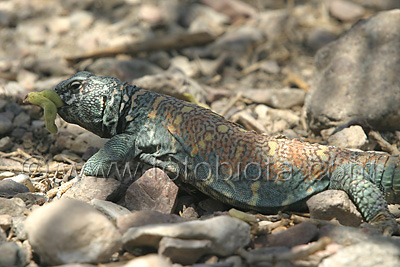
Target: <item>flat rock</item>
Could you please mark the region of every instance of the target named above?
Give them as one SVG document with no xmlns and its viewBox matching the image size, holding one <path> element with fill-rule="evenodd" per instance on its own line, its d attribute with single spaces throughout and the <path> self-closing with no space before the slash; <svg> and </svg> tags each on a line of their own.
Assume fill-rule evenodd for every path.
<svg viewBox="0 0 400 267">
<path fill-rule="evenodd" d="M 84 176 L 69 189 L 63 194 L 61 198 L 65 198 L 76 199 L 84 201 L 88 203 L 93 199 L 106 200 L 112 200 L 116 198 L 119 192 L 121 182 L 117 180 L 112 178 L 108 178 L 89 176 Z"/>
<path fill-rule="evenodd" d="M 365 13 L 365 9 L 361 6 L 357 4 L 353 3 L 349 1 L 339 0 L 330 0 L 328 6 L 330 14 L 335 18 L 344 21 L 354 21 L 361 18 L 364 14 Z"/>
<path fill-rule="evenodd" d="M 158 247 L 160 240 L 164 237 L 198 240 L 208 240 L 212 241 L 214 254 L 222 256 L 226 256 L 230 255 L 239 248 L 246 246 L 250 240 L 250 226 L 246 223 L 240 220 L 226 216 L 221 216 L 201 221 L 192 221 L 173 224 L 155 225 L 131 228 L 123 235 L 124 248 L 129 251 L 133 250 L 137 247 L 147 246 L 154 247 Z"/>
<path fill-rule="evenodd" d="M 400 243 L 398 242 L 382 242 L 378 242 L 371 240 L 367 240 L 366 242 L 362 242 L 354 245 L 342 248 L 338 252 L 331 256 L 323 260 L 318 266 L 326 267 L 349 266 L 366 266 L 364 267 L 381 266 L 389 267 L 394 266 L 400 266 Z"/>
<path fill-rule="evenodd" d="M 16 194 L 20 193 L 29 192 L 29 188 L 24 185 L 20 183 L 16 182 L 12 180 L 0 180 L 0 197 L 7 198 L 11 198 L 15 196 Z"/>
<path fill-rule="evenodd" d="M 362 221 L 362 217 L 354 204 L 345 192 L 340 190 L 327 190 L 313 196 L 307 200 L 307 205 L 309 209 L 310 213 L 310 217 L 314 219 L 329 220 L 336 218 L 342 225 L 352 226 L 356 227 L 360 225 Z"/>
<path fill-rule="evenodd" d="M 165 172 L 158 168 L 153 168 L 148 170 L 137 180 L 129 186 L 126 192 L 125 199 L 126 207 L 130 210 L 140 210 L 149 209 L 159 211 L 163 213 L 172 213 L 175 207 L 177 194 L 179 188 L 168 176 Z"/>
<path fill-rule="evenodd" d="M 208 253 L 211 253 L 213 245 L 210 240 L 186 240 L 174 238 L 165 237 L 160 240 L 158 252 L 162 255 L 170 259 L 174 263 L 179 263 L 185 265 L 193 264 L 202 256 Z"/>
<path fill-rule="evenodd" d="M 116 223 L 118 228 L 121 233 L 125 233 L 129 228 L 133 227 L 137 227 L 149 225 L 160 224 L 165 224 L 181 222 L 187 221 L 187 219 L 181 217 L 175 214 L 166 214 L 153 210 L 142 210 L 138 211 L 132 211 L 131 213 L 123 215 L 117 217 Z"/>
<path fill-rule="evenodd" d="M 90 203 L 92 206 L 105 215 L 111 220 L 115 220 L 119 217 L 125 215 L 132 214 L 129 210 L 124 207 L 112 202 L 98 199 L 92 199 Z"/>
<path fill-rule="evenodd" d="M 345 123 L 351 119 L 357 117 L 364 118 L 374 128 L 380 130 L 400 130 L 400 94 L 398 94 L 398 85 L 400 81 L 400 62 L 398 58 L 400 51 L 400 31 L 392 25 L 400 25 L 400 10 L 393 10 L 379 13 L 375 16 L 357 23 L 337 40 L 328 44 L 318 51 L 314 59 L 315 72 L 313 84 L 305 102 L 306 114 L 311 130 L 318 132 L 323 129 L 332 127 L 340 123 Z"/>
<path fill-rule="evenodd" d="M 89 262 L 99 262 L 107 260 L 110 256 L 120 248 L 121 242 L 121 235 L 112 223 L 101 213 L 89 205 L 81 201 L 69 199 L 62 199 L 40 207 L 33 211 L 28 217 L 25 223 L 25 228 L 28 235 L 28 239 L 32 247 L 44 262 L 51 265 L 57 265 L 70 263 Z"/>
<path fill-rule="evenodd" d="M 7 214 L 13 217 L 18 216 L 22 216 L 27 210 L 26 206 L 24 202 L 24 201 L 19 198 L 14 198 L 10 199 L 2 198 L 0 196 L 0 214 Z"/>
<path fill-rule="evenodd" d="M 318 233 L 318 228 L 313 224 L 309 222 L 305 222 L 298 224 L 291 227 L 286 230 L 273 234 L 268 235 L 267 238 L 268 245 L 271 247 L 278 247 L 282 246 L 287 247 L 293 247 L 297 245 L 305 244 L 309 242 L 314 238 L 315 238 Z"/>
<path fill-rule="evenodd" d="M 135 258 L 136 259 L 130 260 L 126 265 L 125 263 L 124 267 L 155 267 L 153 266 L 162 267 L 172 267 L 172 264 L 164 257 L 160 255 L 154 254 L 148 254 L 148 255 Z"/>
<path fill-rule="evenodd" d="M 354 149 L 361 149 L 365 148 L 368 144 L 368 138 L 361 126 L 356 125 L 358 126 L 351 126 L 340 131 L 329 137 L 328 140 L 329 145 L 336 146 L 343 148 Z"/>
</svg>

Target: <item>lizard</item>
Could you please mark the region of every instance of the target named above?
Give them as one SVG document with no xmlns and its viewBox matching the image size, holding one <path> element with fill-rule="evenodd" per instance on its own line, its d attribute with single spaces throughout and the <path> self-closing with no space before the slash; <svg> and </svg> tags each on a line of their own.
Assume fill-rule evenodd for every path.
<svg viewBox="0 0 400 267">
<path fill-rule="evenodd" d="M 82 70 L 52 88 L 65 104 L 56 110 L 66 122 L 77 124 L 103 138 L 110 138 L 101 149 L 85 162 L 83 170 L 84 174 L 98 176 L 116 162 L 121 163 L 133 160 L 149 164 L 166 170 L 172 178 L 191 185 L 207 195 L 235 207 L 268 213 L 284 209 L 297 209 L 304 206 L 305 201 L 314 194 L 330 189 L 336 189 L 345 191 L 361 213 L 365 221 L 391 232 L 399 231 L 397 222 L 389 211 L 387 203 L 400 203 L 400 178 L 399 157 L 377 152 L 356 151 L 280 137 L 273 137 L 247 130 L 208 109 L 168 96 L 149 91 L 112 77 L 98 76 Z"/>
</svg>

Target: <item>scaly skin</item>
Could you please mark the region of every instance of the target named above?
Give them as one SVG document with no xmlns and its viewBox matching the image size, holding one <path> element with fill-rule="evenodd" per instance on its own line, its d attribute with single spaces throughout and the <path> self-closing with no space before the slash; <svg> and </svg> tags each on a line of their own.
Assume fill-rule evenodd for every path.
<svg viewBox="0 0 400 267">
<path fill-rule="evenodd" d="M 115 78 L 95 76 L 87 72 L 80 72 L 57 85 L 54 89 L 66 105 L 57 109 L 59 114 L 67 122 L 78 124 L 100 136 L 111 138 L 102 149 L 86 162 L 84 172 L 88 175 L 97 175 L 107 173 L 113 162 L 125 162 L 133 159 L 168 170 L 172 178 L 178 178 L 183 182 L 188 183 L 214 198 L 237 207 L 246 208 L 262 212 L 273 212 L 284 209 L 295 209 L 304 206 L 305 200 L 316 193 L 329 189 L 337 189 L 345 191 L 351 198 L 367 221 L 396 230 L 397 224 L 389 212 L 382 191 L 390 202 L 399 202 L 400 172 L 397 166 L 399 158 L 385 154 L 369 152 L 356 152 L 340 148 L 260 135 L 242 128 L 207 109 L 170 97 L 151 92 L 122 82 Z"/>
</svg>

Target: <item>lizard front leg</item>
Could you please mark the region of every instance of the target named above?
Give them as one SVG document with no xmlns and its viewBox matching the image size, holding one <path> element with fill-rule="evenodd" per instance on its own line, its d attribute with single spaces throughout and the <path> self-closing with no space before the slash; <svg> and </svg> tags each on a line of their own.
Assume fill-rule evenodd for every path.
<svg viewBox="0 0 400 267">
<path fill-rule="evenodd" d="M 365 174 L 362 166 L 355 164 L 348 163 L 336 168 L 331 177 L 330 189 L 336 189 L 345 191 L 355 204 L 367 222 L 377 226 L 387 234 L 397 233 L 399 230 L 399 226 L 391 213 L 389 212 L 387 204 L 382 193 L 377 186 L 364 177 Z"/>
<path fill-rule="evenodd" d="M 85 175 L 100 176 L 107 176 L 111 173 L 111 169 L 113 166 L 115 164 L 128 161 L 134 157 L 140 152 L 135 145 L 135 136 L 128 134 L 120 134 L 114 136 L 106 142 L 104 146 L 85 163 L 83 171 Z"/>
</svg>

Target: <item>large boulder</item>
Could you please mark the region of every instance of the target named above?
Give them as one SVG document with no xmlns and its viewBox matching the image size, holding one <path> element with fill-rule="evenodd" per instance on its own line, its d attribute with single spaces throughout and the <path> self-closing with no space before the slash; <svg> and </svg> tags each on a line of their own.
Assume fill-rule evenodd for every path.
<svg viewBox="0 0 400 267">
<path fill-rule="evenodd" d="M 337 40 L 320 49 L 315 56 L 315 80 L 310 92 L 305 101 L 307 118 L 311 129 L 317 133 L 322 129 L 334 126 L 356 117 L 364 118 L 374 128 L 380 130 L 400 130 L 400 14 L 399 9 L 379 13 L 370 19 L 357 22 L 352 28 Z"/>
</svg>

